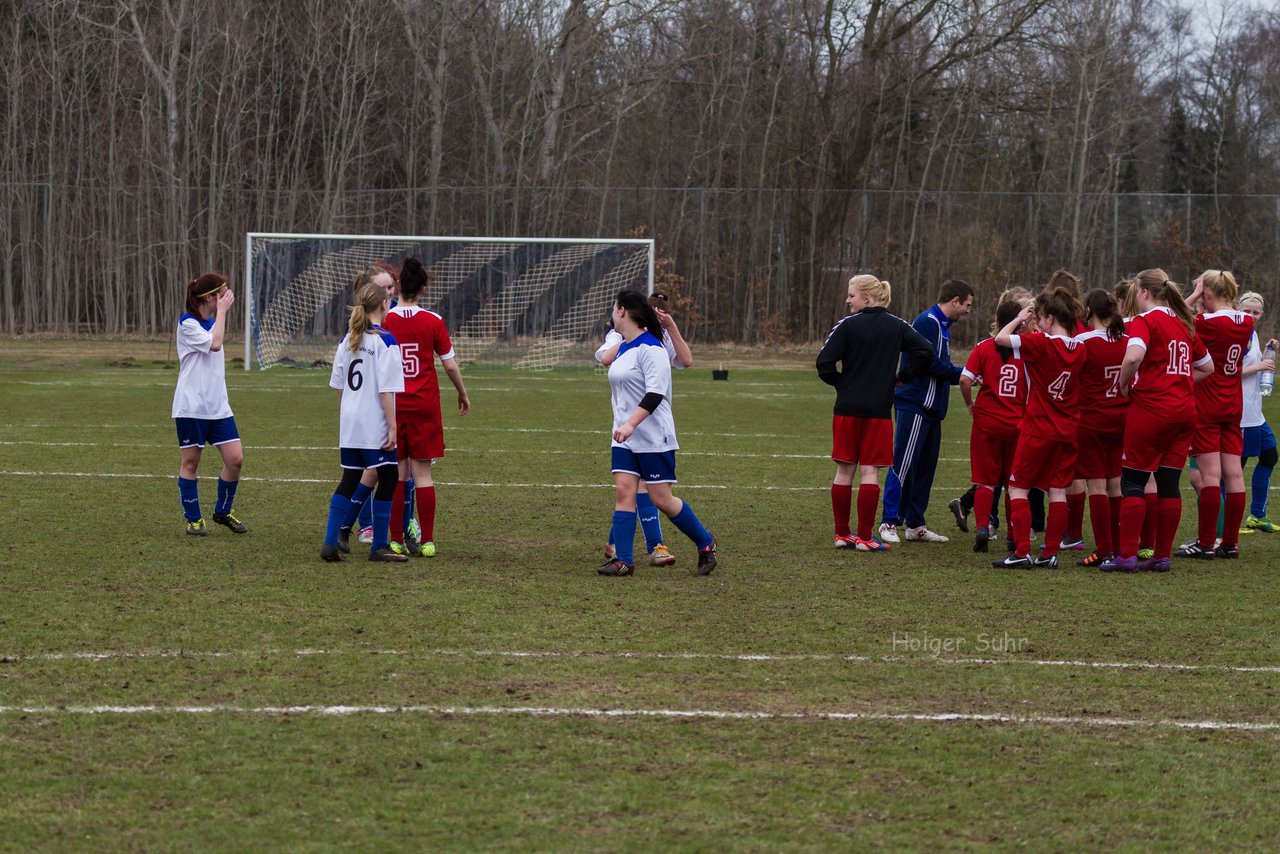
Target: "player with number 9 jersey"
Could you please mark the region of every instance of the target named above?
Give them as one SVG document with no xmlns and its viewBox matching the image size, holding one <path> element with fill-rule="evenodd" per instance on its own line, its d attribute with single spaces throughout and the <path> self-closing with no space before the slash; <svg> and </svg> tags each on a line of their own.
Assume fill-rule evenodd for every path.
<svg viewBox="0 0 1280 854">
<path fill-rule="evenodd" d="M 1192 443 L 1192 454 L 1197 455 L 1217 452 L 1239 456 L 1243 449 L 1243 434 L 1240 425 L 1243 408 L 1242 375 L 1243 360 L 1248 351 L 1254 328 L 1253 318 L 1235 308 L 1199 313 L 1195 319 L 1196 341 L 1200 342 L 1212 358 L 1215 370 L 1195 385 L 1196 427 Z"/>
</svg>

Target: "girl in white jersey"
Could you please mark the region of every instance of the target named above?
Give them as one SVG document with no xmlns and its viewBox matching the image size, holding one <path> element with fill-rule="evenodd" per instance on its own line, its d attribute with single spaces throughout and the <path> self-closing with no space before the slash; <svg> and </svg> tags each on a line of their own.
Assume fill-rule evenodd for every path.
<svg viewBox="0 0 1280 854">
<path fill-rule="evenodd" d="M 338 393 L 340 404 L 340 458 L 343 476 L 331 499 L 324 543 L 320 553 L 323 560 L 333 562 L 345 559 L 339 545 L 340 530 L 351 525 L 371 490 L 360 481 L 367 470 L 373 470 L 377 485 L 372 490 L 373 538 L 369 557 L 370 561 L 403 562 L 409 558 L 389 549 L 391 503 L 398 477 L 396 446 L 395 394 L 405 389 L 400 350 L 395 339 L 380 326 L 390 306 L 386 290 L 369 283 L 359 289 L 349 322 L 349 331 L 335 352 L 330 384 Z"/>
<path fill-rule="evenodd" d="M 698 547 L 698 575 L 707 575 L 717 566 L 716 543 L 689 505 L 671 494 L 671 484 L 675 483 L 675 452 L 678 448 L 671 406 L 671 363 L 661 341 L 662 327 L 654 310 L 639 291 L 625 290 L 618 293 L 613 310 L 613 324 L 623 340 L 609 369 L 613 408 L 612 467 L 615 483 L 615 509 L 611 533 L 617 554 L 598 569 L 601 575 L 620 576 L 634 573 L 634 542 L 636 522 L 636 496 L 641 479 L 646 483 L 651 501 Z"/>
<path fill-rule="evenodd" d="M 658 510 L 648 496 L 647 487 L 642 480 L 637 497 L 637 509 L 639 521 L 644 535 L 650 566 L 672 566 L 678 561 L 664 542 Z M 649 303 L 657 315 L 663 330 L 662 341 L 673 369 L 680 370 L 693 366 L 693 359 L 691 350 L 671 315 L 667 312 L 668 296 L 659 290 L 649 296 Z M 612 364 L 623 341 L 622 335 L 611 325 L 608 330 L 604 342 L 595 354 L 596 361 L 607 368 Z M 616 557 L 616 549 L 611 540 L 605 547 L 605 559 L 610 560 Z"/>
<path fill-rule="evenodd" d="M 1260 373 L 1265 370 L 1275 371 L 1275 359 L 1266 357 L 1256 330 L 1264 312 L 1265 302 L 1259 293 L 1250 291 L 1240 294 L 1236 308 L 1254 318 L 1255 332 L 1242 367 L 1244 405 L 1241 424 L 1244 440 L 1243 458 L 1257 457 L 1258 461 L 1251 478 L 1252 497 L 1248 515 L 1244 522 L 1244 529 L 1272 533 L 1280 531 L 1280 527 L 1267 518 L 1267 501 L 1272 472 L 1278 461 L 1277 439 L 1262 413 L 1262 396 L 1260 386 Z M 1274 338 L 1266 342 L 1273 349 L 1279 346 Z"/>
<path fill-rule="evenodd" d="M 225 380 L 225 360 L 223 346 L 228 314 L 235 297 L 227 286 L 228 278 L 218 273 L 206 273 L 188 282 L 185 309 L 177 328 L 178 379 L 172 406 L 172 415 L 176 424 L 181 455 L 179 489 L 188 535 L 204 536 L 207 532 L 199 502 L 197 472 L 204 444 L 218 447 L 223 463 L 219 478 L 213 521 L 237 533 L 245 533 L 248 528 L 233 515 L 232 509 L 243 461 L 243 449 L 228 399 Z"/>
</svg>

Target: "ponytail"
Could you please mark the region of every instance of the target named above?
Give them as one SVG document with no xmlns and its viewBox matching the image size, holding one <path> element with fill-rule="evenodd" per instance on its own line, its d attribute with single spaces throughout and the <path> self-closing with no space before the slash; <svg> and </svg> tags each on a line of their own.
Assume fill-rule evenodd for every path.
<svg viewBox="0 0 1280 854">
<path fill-rule="evenodd" d="M 656 313 L 644 295 L 637 291 L 630 289 L 624 289 L 618 293 L 614 303 L 625 310 L 632 321 L 655 336 L 661 342 L 663 335 L 663 329 Z"/>
<path fill-rule="evenodd" d="M 1067 287 L 1059 287 L 1044 291 L 1036 297 L 1035 306 L 1037 315 L 1051 317 L 1061 326 L 1070 332 L 1074 330 L 1076 322 L 1084 312 L 1079 301 Z"/>
<path fill-rule="evenodd" d="M 228 280 L 226 276 L 216 272 L 207 272 L 188 281 L 186 287 L 185 312 L 196 317 L 200 316 L 202 301 L 210 294 L 219 290 L 227 284 Z"/>
<path fill-rule="evenodd" d="M 369 316 L 377 312 L 386 304 L 388 297 L 384 289 L 373 284 L 366 283 L 356 295 L 356 303 L 352 308 L 349 322 L 348 347 L 352 353 L 357 352 L 365 333 L 372 325 L 369 320 Z"/>
<path fill-rule="evenodd" d="M 1167 305 L 1178 317 L 1187 328 L 1189 336 L 1194 338 L 1195 333 L 1193 313 L 1186 303 L 1177 285 L 1170 280 L 1166 272 L 1158 267 L 1140 272 L 1134 279 L 1128 297 L 1126 309 L 1130 315 L 1137 315 L 1137 297 L 1139 292 L 1144 289 L 1148 290 L 1153 301 Z"/>
<path fill-rule="evenodd" d="M 1103 288 L 1094 288 L 1086 295 L 1084 303 L 1087 318 L 1092 317 L 1106 324 L 1106 331 L 1109 338 L 1114 341 L 1120 340 L 1124 334 L 1124 317 L 1120 314 L 1117 297 Z"/>
<path fill-rule="evenodd" d="M 400 278 L 400 294 L 402 299 L 411 302 L 416 302 L 420 294 L 430 282 L 430 273 L 415 256 L 410 256 L 403 262 Z"/>
</svg>

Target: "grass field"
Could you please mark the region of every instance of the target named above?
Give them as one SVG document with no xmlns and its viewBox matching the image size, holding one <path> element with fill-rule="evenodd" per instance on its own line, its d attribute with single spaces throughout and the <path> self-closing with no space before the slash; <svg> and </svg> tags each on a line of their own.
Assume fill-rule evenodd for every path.
<svg viewBox="0 0 1280 854">
<path fill-rule="evenodd" d="M 1246 536 L 1240 562 L 1179 563 L 1168 576 L 994 570 L 956 530 L 944 503 L 967 484 L 964 409 L 950 416 L 930 522 L 954 539 L 944 546 L 905 544 L 882 556 L 831 549 L 829 431 L 832 392 L 809 370 L 754 370 L 736 361 L 728 383 L 710 381 L 708 362 L 676 376 L 680 487 L 720 542 L 720 569 L 696 578 L 694 547 L 665 525 L 679 565 L 612 580 L 595 575 L 610 516 L 607 381 L 590 370 L 536 374 L 467 368 L 473 414 L 447 417 L 448 457 L 437 466 L 440 556 L 403 566 L 318 560 L 328 498 L 337 479 L 336 406 L 323 371 L 230 372 L 228 386 L 247 451 L 237 510 L 252 532 L 184 536 L 175 480 L 178 459 L 169 409 L 175 375 L 160 346 L 98 345 L 25 338 L 0 342 L 0 530 L 0 832 L 0 849 L 590 850 L 1274 848 L 1280 840 L 1280 605 L 1280 535 Z M 201 501 L 210 514 L 217 454 L 206 452 Z"/>
</svg>

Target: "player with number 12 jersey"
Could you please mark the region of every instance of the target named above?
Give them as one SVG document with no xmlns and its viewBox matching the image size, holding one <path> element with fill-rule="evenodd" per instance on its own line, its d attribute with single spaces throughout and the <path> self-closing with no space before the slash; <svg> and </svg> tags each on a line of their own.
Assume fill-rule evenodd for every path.
<svg viewBox="0 0 1280 854">
<path fill-rule="evenodd" d="M 1141 347 L 1144 352 L 1130 393 L 1132 401 L 1126 418 L 1123 462 L 1125 467 L 1141 471 L 1152 472 L 1161 467 L 1180 470 L 1185 466 L 1195 423 L 1194 394 L 1192 367 L 1208 364 L 1212 360 L 1199 336 L 1193 337 L 1177 314 L 1167 306 L 1157 305 L 1131 319 L 1128 328 L 1128 347 Z"/>
</svg>

